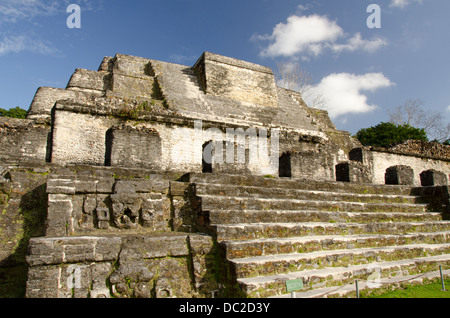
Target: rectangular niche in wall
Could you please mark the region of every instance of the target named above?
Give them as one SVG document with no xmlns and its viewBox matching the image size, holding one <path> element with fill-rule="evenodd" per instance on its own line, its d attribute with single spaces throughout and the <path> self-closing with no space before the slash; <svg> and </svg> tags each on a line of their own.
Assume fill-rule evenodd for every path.
<svg viewBox="0 0 450 318">
<path fill-rule="evenodd" d="M 116 125 L 109 129 L 106 136 L 106 147 L 105 166 L 120 166 L 144 168 L 155 169 L 159 169 L 161 162 L 161 139 L 158 133 L 155 129 L 143 127 L 134 127 L 126 125 Z"/>
</svg>

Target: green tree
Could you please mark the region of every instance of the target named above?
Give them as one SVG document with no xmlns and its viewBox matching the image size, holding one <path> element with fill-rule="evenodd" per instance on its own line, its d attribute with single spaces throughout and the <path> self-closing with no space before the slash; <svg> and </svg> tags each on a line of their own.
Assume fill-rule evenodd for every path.
<svg viewBox="0 0 450 318">
<path fill-rule="evenodd" d="M 27 111 L 17 106 L 17 107 L 7 110 L 0 108 L 0 116 L 14 118 L 25 119 L 27 115 Z"/>
<path fill-rule="evenodd" d="M 428 141 L 427 135 L 424 129 L 417 128 L 407 125 L 409 124 L 397 125 L 389 122 L 387 123 L 384 122 L 372 127 L 359 130 L 356 135 L 356 138 L 365 146 L 387 147 L 391 145 L 397 144 L 403 141 L 411 139 L 416 140 Z"/>
</svg>

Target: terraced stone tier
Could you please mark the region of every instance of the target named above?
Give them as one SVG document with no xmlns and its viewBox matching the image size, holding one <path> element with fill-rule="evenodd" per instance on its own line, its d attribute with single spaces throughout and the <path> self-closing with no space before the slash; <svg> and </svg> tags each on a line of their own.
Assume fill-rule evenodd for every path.
<svg viewBox="0 0 450 318">
<path fill-rule="evenodd" d="M 403 277 L 407 275 L 411 275 L 423 273 L 437 270 L 439 265 L 446 266 L 450 266 L 450 255 L 441 255 L 408 259 L 386 262 L 375 262 L 368 264 L 353 265 L 346 267 L 339 267 L 309 270 L 285 274 L 263 276 L 248 278 L 239 278 L 238 282 L 241 288 L 249 297 L 256 298 L 264 298 L 273 296 L 286 294 L 285 282 L 288 280 L 298 279 L 302 279 L 304 284 L 305 290 L 309 290 L 319 288 L 340 286 L 351 283 L 356 279 L 366 280 L 378 270 L 382 278 Z"/>
<path fill-rule="evenodd" d="M 325 251 L 345 249 L 372 248 L 377 247 L 396 246 L 400 246 L 412 244 L 421 244 L 450 243 L 450 231 L 443 232 L 419 233 L 392 235 L 377 235 L 379 234 L 365 235 L 335 236 L 313 236 L 286 238 L 260 239 L 242 241 L 226 241 L 222 243 L 227 259 L 231 259 L 271 255 L 294 253 L 307 253 L 319 251 Z"/>
<path fill-rule="evenodd" d="M 381 223 L 369 223 L 365 224 L 355 223 L 324 223 L 319 222 L 297 223 L 257 223 L 235 224 L 226 225 L 224 224 L 213 226 L 216 230 L 218 241 L 233 240 L 233 241 L 246 240 L 261 238 L 282 238 L 306 236 L 331 235 L 348 235 L 371 234 L 396 234 L 419 233 L 426 233 L 446 231 L 450 230 L 450 221 L 426 221 L 424 222 L 403 222 Z"/>
<path fill-rule="evenodd" d="M 366 279 L 372 275 L 375 268 L 379 269 L 382 277 L 390 279 L 429 271 L 440 265 L 450 264 L 450 221 L 444 221 L 442 213 L 433 211 L 432 198 L 424 193 L 424 188 L 362 184 L 248 176 L 204 174 L 191 174 L 190 181 L 194 186 L 203 214 L 213 230 L 241 290 L 249 297 L 268 297 L 286 294 L 285 280 L 301 278 L 307 289 L 331 291 L 338 296 L 345 295 L 347 288 L 338 293 L 336 287 L 351 283 L 356 279 Z M 311 291 L 308 295 L 319 295 Z"/>
<path fill-rule="evenodd" d="M 320 211 L 286 210 L 208 210 L 209 219 L 212 224 L 224 224 L 251 223 L 269 223 L 273 222 L 288 223 L 315 222 L 340 223 L 375 223 L 398 222 L 441 221 L 443 215 L 439 212 L 412 213 L 398 212 L 350 212 Z"/>
<path fill-rule="evenodd" d="M 404 195 L 382 194 L 372 194 L 368 193 L 364 194 L 328 191 L 316 190 L 283 188 L 248 186 L 242 186 L 218 184 L 208 184 L 200 183 L 196 185 L 196 193 L 201 196 L 204 195 L 227 196 L 225 197 L 234 196 L 240 197 L 247 196 L 257 198 L 277 198 L 286 199 L 309 200 L 318 200 L 341 201 L 368 203 L 407 203 L 411 204 L 420 203 L 420 196 Z"/>
<path fill-rule="evenodd" d="M 302 200 L 292 199 L 270 198 L 259 198 L 231 196 L 220 196 L 202 195 L 202 209 L 205 211 L 221 209 L 272 210 L 308 210 L 331 211 L 362 212 L 406 212 L 410 213 L 427 211 L 427 204 L 392 203 L 366 203 L 339 201 L 323 200 Z"/>
<path fill-rule="evenodd" d="M 327 182 L 310 180 L 283 178 L 266 178 L 258 176 L 228 175 L 208 174 L 189 174 L 189 182 L 197 185 L 201 184 L 232 185 L 236 187 L 243 186 L 272 188 L 293 189 L 313 190 L 324 191 L 363 194 L 401 195 L 414 195 L 417 188 L 409 186 L 387 185 L 362 184 L 343 182 Z"/>
<path fill-rule="evenodd" d="M 408 259 L 446 254 L 450 252 L 450 243 L 445 243 L 441 244 L 417 244 L 398 246 L 391 246 L 375 248 L 369 248 L 349 249 L 326 251 L 321 251 L 306 253 L 298 253 L 271 255 L 243 258 L 231 260 L 236 272 L 238 278 L 264 276 L 316 269 L 348 266 L 353 265 L 367 264 L 373 262 L 392 261 L 402 259 Z"/>
<path fill-rule="evenodd" d="M 364 292 L 367 296 L 372 293 L 376 293 L 378 289 L 389 291 L 395 288 L 402 287 L 406 285 L 423 284 L 424 282 L 437 281 L 441 281 L 440 272 L 436 270 L 422 274 L 416 275 L 409 275 L 386 278 L 375 281 L 372 279 L 368 281 L 364 281 L 358 280 L 358 286 L 360 293 Z M 296 298 L 333 298 L 356 297 L 356 289 L 355 282 L 338 287 L 329 287 L 319 288 L 312 290 L 296 292 Z M 292 296 L 290 293 L 279 296 L 268 297 L 270 298 L 291 298 Z M 450 270 L 443 270 L 443 276 L 446 278 L 450 277 Z M 378 273 L 373 276 L 378 278 Z"/>
</svg>

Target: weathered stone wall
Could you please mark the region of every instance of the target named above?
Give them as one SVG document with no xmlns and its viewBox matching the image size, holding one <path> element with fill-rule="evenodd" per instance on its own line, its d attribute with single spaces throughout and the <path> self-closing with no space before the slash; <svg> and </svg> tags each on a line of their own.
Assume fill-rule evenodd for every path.
<svg viewBox="0 0 450 318">
<path fill-rule="evenodd" d="M 246 161 L 243 165 L 237 162 L 226 162 L 227 145 L 222 147 L 223 155 L 213 163 L 215 171 L 234 173 L 245 171 L 255 175 L 277 174 L 277 153 L 271 143 L 270 130 L 254 128 L 256 138 L 251 139 L 248 126 L 240 127 L 213 122 L 205 122 L 190 120 L 178 117 L 157 116 L 148 112 L 140 112 L 135 114 L 131 111 L 124 112 L 120 107 L 114 108 L 103 106 L 97 108 L 85 106 L 66 101 L 57 103 L 55 107 L 52 152 L 52 162 L 59 164 L 84 164 L 138 167 L 169 171 L 202 172 L 203 145 L 209 141 L 226 142 L 228 136 L 237 136 L 241 130 L 245 136 L 244 140 L 247 157 L 251 148 L 253 161 Z M 267 144 L 266 156 L 260 155 L 258 145 Z M 256 148 L 251 144 L 253 140 L 257 141 Z M 238 140 L 234 138 L 235 148 Z"/>
<path fill-rule="evenodd" d="M 292 165 L 295 177 L 310 177 L 310 167 L 317 165 L 321 178 L 329 179 L 333 174 L 331 167 L 338 160 L 342 159 L 342 151 L 347 152 L 353 143 L 349 135 L 336 131 L 326 112 L 308 108 L 298 93 L 276 87 L 272 71 L 266 67 L 205 52 L 194 67 L 189 67 L 120 54 L 104 58 L 97 72 L 76 68 L 65 90 L 44 88 L 38 90 L 31 106 L 29 117 L 35 119 L 53 119 L 53 130 L 48 141 L 52 143 L 46 148 L 48 161 L 59 164 L 82 164 L 124 166 L 139 166 L 155 169 L 198 172 L 202 170 L 202 151 L 204 144 L 214 140 L 203 129 L 201 138 L 192 128 L 194 117 L 203 120 L 209 128 L 220 129 L 224 135 L 227 127 L 233 129 L 266 128 L 278 127 L 293 133 L 334 142 L 338 135 L 338 147 L 344 148 L 336 155 L 334 148 L 331 157 L 327 155 L 317 158 L 316 153 L 325 154 L 324 146 L 310 150 L 310 145 L 303 145 L 301 140 L 290 149 L 280 149 L 280 152 L 290 151 L 298 157 Z M 247 141 L 245 162 L 215 162 L 213 171 L 225 173 L 242 173 L 262 175 L 278 175 L 274 154 L 270 159 L 251 156 Z M 142 132 L 151 130 L 160 136 L 160 146 L 156 138 L 146 138 Z M 155 120 L 154 115 L 171 116 L 164 118 L 160 117 Z M 125 134 L 125 130 L 136 133 Z M 116 127 L 126 127 L 122 131 Z"/>
<path fill-rule="evenodd" d="M 95 96 L 101 96 L 106 90 L 110 89 L 110 76 L 108 72 L 104 71 L 94 71 L 83 69 L 76 69 L 69 81 L 66 88 L 74 90 L 78 90 L 91 93 Z"/>
<path fill-rule="evenodd" d="M 360 150 L 361 155 L 359 159 L 365 165 L 369 168 L 371 182 L 377 184 L 385 184 L 385 175 L 388 168 L 395 166 L 407 166 L 413 169 L 413 185 L 417 186 L 421 186 L 421 181 L 420 174 L 424 171 L 432 169 L 444 173 L 448 182 L 450 175 L 450 161 L 442 159 L 442 160 L 423 157 L 415 155 L 412 155 L 397 153 L 365 149 Z"/>
<path fill-rule="evenodd" d="M 92 96 L 97 96 L 102 94 L 93 91 L 87 92 L 77 89 L 65 89 L 45 87 L 40 87 L 37 91 L 30 106 L 29 111 L 27 118 L 30 119 L 39 119 L 50 120 L 52 111 L 57 101 L 69 99 L 75 99 L 84 98 L 86 99 Z"/>
<path fill-rule="evenodd" d="M 278 107 L 277 94 L 275 80 L 271 69 L 266 67 L 206 52 L 205 52 L 194 67 L 197 71 L 204 90 L 208 94 L 238 101 L 245 103 L 267 107 Z"/>
<path fill-rule="evenodd" d="M 396 145 L 389 148 L 388 151 L 396 153 L 400 153 L 436 159 L 450 160 L 450 146 L 441 144 L 436 142 L 428 142 L 417 140 L 408 140 Z"/>
<path fill-rule="evenodd" d="M 111 84 L 110 91 L 106 92 L 107 96 L 119 96 L 125 98 L 151 100 L 154 93 L 154 89 L 155 79 L 152 75 L 152 70 L 150 64 L 150 60 L 142 58 L 118 54 L 117 54 L 113 61 L 113 66 L 111 76 Z"/>
<path fill-rule="evenodd" d="M 50 154 L 50 150 L 48 146 L 51 145 L 51 126 L 47 123 L 44 122 L 39 124 L 31 120 L 0 117 L 0 145 L 1 149 L 0 154 L 0 162 L 45 162 L 49 160 Z"/>
<path fill-rule="evenodd" d="M 30 238 L 44 235 L 45 231 L 44 225 L 47 214 L 47 196 L 45 188 L 45 184 L 47 176 L 47 169 L 44 167 L 30 168 L 25 169 L 17 168 L 11 170 L 7 168 L 0 168 L 0 287 L 0 298 L 21 297 L 25 296 L 25 285 L 27 278 L 27 270 L 26 257 L 28 245 Z"/>
<path fill-rule="evenodd" d="M 48 204 L 48 216 L 46 226 L 46 236 L 82 235 L 99 232 L 103 233 L 121 229 L 142 232 L 160 232 L 171 231 L 171 204 L 169 196 L 169 180 L 160 175 L 149 174 L 144 178 L 135 177 L 128 179 L 116 179 L 113 171 L 103 170 L 96 170 L 96 175 L 90 175 L 85 173 L 67 170 L 59 174 L 49 174 L 47 182 Z"/>
<path fill-rule="evenodd" d="M 187 182 L 175 181 L 182 176 L 175 174 L 153 174 L 147 170 L 98 167 L 90 166 L 57 166 L 50 164 L 2 168 L 0 186 L 0 297 L 184 297 L 211 297 L 218 292 L 218 254 L 211 236 L 195 234 L 199 230 L 191 206 L 191 194 Z"/>
<path fill-rule="evenodd" d="M 117 119 L 101 116 L 103 117 L 71 111 L 65 111 L 63 105 L 57 104 L 55 110 L 53 132 L 52 157 L 51 162 L 59 164 L 73 163 L 74 164 L 82 164 L 105 165 L 106 143 L 106 131 L 115 124 L 117 123 Z"/>
<path fill-rule="evenodd" d="M 335 167 L 340 161 L 344 161 L 348 159 L 347 154 L 339 147 L 328 140 L 317 136 L 303 135 L 296 132 L 281 132 L 280 147 L 280 157 L 283 156 L 284 160 L 288 161 L 290 173 L 281 176 L 303 179 L 309 179 L 325 181 L 335 181 Z M 280 166 L 284 165 L 281 160 Z"/>
<path fill-rule="evenodd" d="M 216 278 L 216 251 L 211 237 L 197 234 L 176 234 L 178 235 L 138 236 L 103 236 L 56 238 L 37 238 L 30 241 L 29 255 L 27 259 L 29 266 L 29 277 L 27 283 L 26 296 L 32 298 L 105 298 L 116 297 L 123 298 L 212 297 L 219 289 Z"/>
<path fill-rule="evenodd" d="M 138 127 L 127 126 L 122 124 L 111 128 L 107 131 L 106 142 L 106 165 L 128 167 L 149 168 L 157 170 L 161 167 L 161 139 L 158 133 L 155 129 L 150 129 Z"/>
</svg>

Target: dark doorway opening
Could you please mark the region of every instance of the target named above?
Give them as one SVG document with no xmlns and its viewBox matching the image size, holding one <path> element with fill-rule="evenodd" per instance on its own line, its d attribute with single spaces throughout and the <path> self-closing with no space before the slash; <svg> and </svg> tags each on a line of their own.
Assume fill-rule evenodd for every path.
<svg viewBox="0 0 450 318">
<path fill-rule="evenodd" d="M 210 141 L 202 145 L 202 173 L 211 173 L 213 172 L 212 165 L 212 145 L 213 147 L 212 141 Z"/>
<path fill-rule="evenodd" d="M 291 154 L 289 153 L 284 153 L 279 159 L 279 177 L 286 177 L 290 178 L 292 177 L 291 166 Z"/>
</svg>

